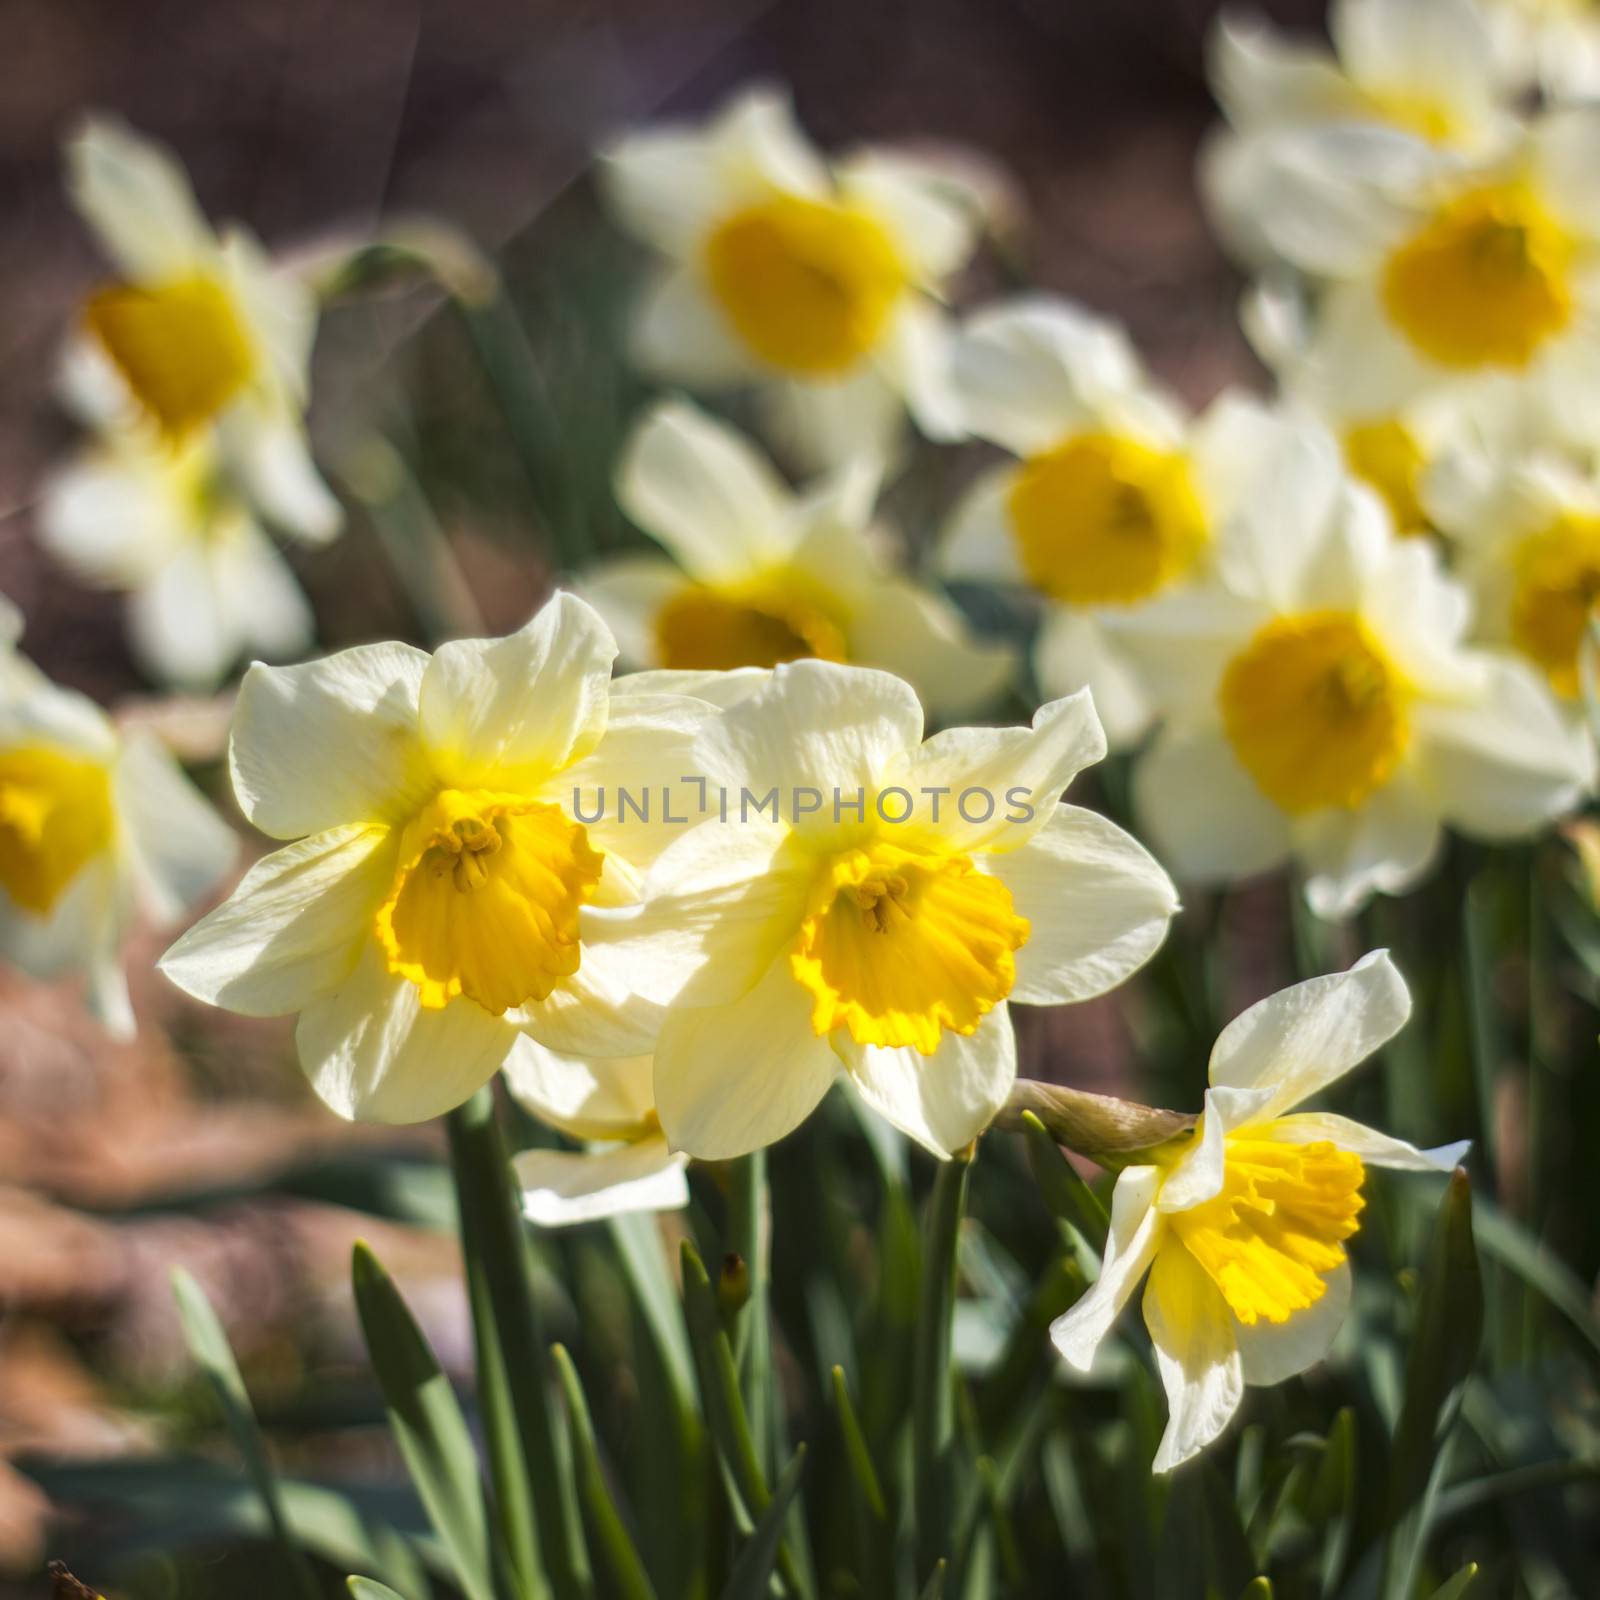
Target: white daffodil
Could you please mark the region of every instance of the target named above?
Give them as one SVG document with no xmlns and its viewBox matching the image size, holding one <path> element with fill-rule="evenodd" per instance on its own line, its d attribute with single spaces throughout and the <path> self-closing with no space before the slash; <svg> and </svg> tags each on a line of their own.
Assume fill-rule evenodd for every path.
<svg viewBox="0 0 1600 1600">
<path fill-rule="evenodd" d="M 1165 1473 L 1197 1454 L 1222 1433 L 1242 1402 L 1244 1385 L 1275 1385 L 1324 1359 L 1350 1308 L 1350 1275 L 1345 1244 L 1358 1230 L 1366 1165 L 1412 1171 L 1450 1171 L 1466 1151 L 1465 1143 L 1425 1152 L 1338 1114 L 1297 1109 L 1350 1071 L 1397 1034 L 1410 1014 L 1410 994 L 1385 951 L 1364 956 L 1349 972 L 1304 981 L 1253 1006 L 1224 1028 L 1212 1051 L 1204 1112 L 1191 1139 L 1151 1153 L 1148 1163 L 1126 1167 L 1117 1178 L 1104 1260 L 1097 1282 L 1052 1328 L 1054 1343 L 1070 1365 L 1086 1373 L 1124 1306 L 1148 1271 L 1142 1309 L 1169 1402 L 1169 1420 L 1152 1468 Z"/>
<path fill-rule="evenodd" d="M 144 669 L 162 682 L 202 689 L 214 687 L 247 653 L 282 658 L 303 653 L 313 637 L 313 619 L 307 602 L 277 548 L 229 482 L 209 429 L 170 446 L 139 429 L 119 428 L 97 439 L 47 481 L 38 515 L 42 542 L 57 559 L 88 583 L 128 592 L 127 624 L 134 655 Z"/>
<path fill-rule="evenodd" d="M 1600 489 L 1592 476 L 1556 452 L 1503 453 L 1487 443 L 1482 449 L 1458 448 L 1428 476 L 1424 491 L 1432 520 L 1455 542 L 1458 574 L 1474 593 L 1477 638 L 1516 651 L 1541 673 L 1558 696 L 1575 707 L 1580 694 L 1580 657 L 1600 590 Z"/>
<path fill-rule="evenodd" d="M 1323 433 L 1320 447 L 1270 485 L 1231 527 L 1211 582 L 1129 616 L 1121 630 L 1166 721 L 1135 773 L 1135 797 L 1144 825 L 1181 882 L 1226 883 L 1296 859 L 1307 875 L 1306 896 L 1319 916 L 1347 916 L 1374 892 L 1399 893 L 1417 882 L 1433 861 L 1444 822 L 1486 840 L 1527 836 L 1577 802 L 1592 780 L 1593 757 L 1564 722 L 1545 684 L 1518 659 L 1466 648 L 1471 605 L 1465 591 L 1443 573 L 1432 541 L 1396 539 L 1378 497 L 1344 476 L 1334 439 Z"/>
<path fill-rule="evenodd" d="M 667 262 L 641 309 L 634 333 L 637 360 L 660 378 L 702 390 L 765 382 L 798 454 L 814 465 L 892 451 L 906 407 L 930 438 L 955 437 L 960 425 L 945 382 L 943 317 L 936 303 L 943 284 L 966 262 L 974 246 L 980 208 L 953 180 L 883 151 L 865 151 L 830 165 L 797 128 L 786 94 L 746 91 L 705 125 L 664 127 L 630 135 L 603 153 L 599 180 L 619 223 L 659 251 Z"/>
<path fill-rule="evenodd" d="M 649 1055 L 610 1060 L 582 1059 L 549 1051 L 528 1040 L 507 1064 L 506 1075 L 511 1094 L 533 1115 L 588 1147 L 581 1151 L 530 1149 L 515 1156 L 513 1165 L 522 1190 L 524 1215 L 538 1226 L 563 1226 L 634 1212 L 682 1209 L 690 1198 L 685 1173 L 688 1157 L 669 1148 L 653 1106 L 653 1061 Z"/>
<path fill-rule="evenodd" d="M 1571 108 L 1536 117 L 1512 145 L 1488 160 L 1450 164 L 1419 160 L 1401 138 L 1381 130 L 1335 128 L 1317 136 L 1318 161 L 1302 160 L 1296 143 L 1286 143 L 1251 190 L 1256 220 L 1282 258 L 1311 277 L 1315 296 L 1303 379 L 1309 392 L 1328 397 L 1340 415 L 1386 416 L 1421 394 L 1437 392 L 1471 405 L 1482 386 L 1514 387 L 1522 410 L 1537 413 L 1557 436 L 1584 439 L 1600 427 L 1600 110 Z"/>
<path fill-rule="evenodd" d="M 895 572 L 872 519 L 879 470 L 868 461 L 845 468 L 804 496 L 792 493 L 746 437 L 683 402 L 669 401 L 656 406 L 634 431 L 618 474 L 618 499 L 631 518 L 675 557 L 635 556 L 613 559 L 590 572 L 580 588 L 616 633 L 624 657 L 642 666 L 691 670 L 766 667 L 806 656 L 883 667 L 910 681 L 936 715 L 965 713 L 991 702 L 1011 672 L 1010 652 L 974 641 L 960 613 L 945 597 Z"/>
<path fill-rule="evenodd" d="M 1087 693 L 1042 707 L 1031 728 L 947 730 L 923 742 L 923 711 L 908 684 L 875 670 L 804 660 L 745 677 L 744 693 L 696 739 L 692 769 L 706 780 L 708 819 L 673 842 L 651 869 L 638 907 L 600 914 L 638 990 L 671 1007 L 655 1047 L 654 1103 L 671 1148 L 711 1160 L 735 1156 L 778 1140 L 806 1119 L 842 1068 L 869 1105 L 938 1155 L 947 1155 L 980 1134 L 1005 1099 L 1016 1072 L 1008 999 L 1044 1005 L 1085 999 L 1118 984 L 1157 948 L 1178 902 L 1164 872 L 1132 838 L 1097 814 L 1058 802 L 1071 777 L 1104 754 L 1104 739 Z"/>
<path fill-rule="evenodd" d="M 1287 39 L 1264 17 L 1236 14 L 1220 16 L 1208 42 L 1208 78 L 1228 124 L 1204 148 L 1200 170 L 1202 189 L 1220 234 L 1245 260 L 1268 261 L 1276 254 L 1259 224 L 1262 202 L 1258 190 L 1265 173 L 1284 183 L 1297 163 L 1315 167 L 1324 147 L 1316 136 L 1331 129 L 1377 129 L 1414 143 L 1414 157 L 1444 161 L 1492 150 L 1512 137 L 1516 125 L 1515 100 L 1525 75 L 1509 63 L 1482 8 L 1472 0 L 1335 0 L 1327 18 L 1333 45 Z"/>
<path fill-rule="evenodd" d="M 688 762 L 691 737 L 711 708 L 703 702 L 608 685 L 616 645 L 595 612 L 571 595 L 558 594 L 519 632 L 501 640 L 451 642 L 430 655 L 402 644 L 367 645 L 293 668 L 251 667 L 240 690 L 229 750 L 234 789 L 244 814 L 266 835 L 293 842 L 256 863 L 230 898 L 180 939 L 163 959 L 162 970 L 191 995 L 248 1015 L 300 1014 L 296 1037 L 301 1064 L 321 1097 L 343 1116 L 390 1122 L 418 1121 L 459 1105 L 513 1055 L 522 1030 L 552 1049 L 579 1055 L 626 1056 L 650 1050 L 659 1014 L 632 995 L 625 970 L 588 939 L 594 908 L 634 898 L 641 868 L 678 833 L 659 810 L 648 824 L 603 799 L 618 784 L 645 798 L 695 770 Z"/>
<path fill-rule="evenodd" d="M 1483 0 L 1484 10 L 1502 58 L 1520 68 L 1524 76 L 1557 100 L 1585 101 L 1600 97 L 1600 18 L 1588 0 Z"/>
<path fill-rule="evenodd" d="M 0 657 L 0 955 L 34 977 L 45 979 L 84 973 L 90 1007 L 113 1034 L 129 1038 L 135 1030 L 120 953 L 129 927 L 141 911 L 160 922 L 176 921 L 220 879 L 234 859 L 238 843 L 230 829 L 185 778 L 167 751 L 148 733 L 120 733 L 97 706 L 80 694 L 58 688 L 12 650 L 21 622 L 5 602 Z"/>
<path fill-rule="evenodd" d="M 1177 402 L 1151 382 L 1122 330 L 1065 302 L 1033 296 L 977 313 L 965 325 L 953 366 L 970 429 L 1020 458 L 982 473 L 956 508 L 943 534 L 939 566 L 951 578 L 1027 585 L 1044 596 L 1046 607 L 1034 650 L 1035 674 L 1044 693 L 1058 697 L 1088 685 L 1114 748 L 1134 741 L 1146 730 L 1152 713 L 1148 697 L 1108 623 L 1207 573 L 1218 532 L 1275 462 L 1303 450 L 1302 429 L 1239 395 L 1226 395 L 1193 422 Z"/>
<path fill-rule="evenodd" d="M 109 118 L 91 118 L 67 142 L 69 196 L 110 259 L 118 277 L 89 296 L 63 372 L 67 399 L 94 425 L 142 424 L 173 445 L 215 425 L 228 464 L 257 508 L 271 521 L 308 539 L 330 539 L 339 529 L 342 513 L 311 462 L 303 425 L 317 312 L 314 295 L 291 271 L 274 266 L 251 236 L 234 226 L 219 236 L 202 215 L 183 169 L 170 153 Z"/>
</svg>

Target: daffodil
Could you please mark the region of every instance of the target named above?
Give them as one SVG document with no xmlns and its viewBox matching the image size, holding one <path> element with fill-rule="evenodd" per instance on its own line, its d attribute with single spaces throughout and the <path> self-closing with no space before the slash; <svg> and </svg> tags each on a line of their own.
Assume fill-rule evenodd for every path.
<svg viewBox="0 0 1600 1600">
<path fill-rule="evenodd" d="M 1135 773 L 1135 799 L 1146 829 L 1181 881 L 1219 884 L 1295 860 L 1305 873 L 1307 899 L 1320 916 L 1346 916 L 1376 891 L 1402 893 L 1428 871 L 1446 824 L 1490 841 L 1526 837 L 1575 804 L 1593 781 L 1593 757 L 1559 712 L 1545 683 L 1521 660 L 1468 647 L 1470 598 L 1444 571 L 1432 541 L 1396 538 L 1378 497 L 1345 477 L 1334 440 L 1324 433 L 1321 447 L 1273 484 L 1231 526 L 1212 581 L 1126 619 L 1122 632 L 1165 719 Z"/>
<path fill-rule="evenodd" d="M 317 312 L 314 295 L 293 272 L 270 261 L 250 234 L 235 226 L 218 236 L 199 209 L 186 175 L 172 154 L 107 117 L 89 118 L 67 143 L 69 196 L 109 258 L 116 275 L 87 298 L 65 364 L 66 397 L 92 424 L 141 425 L 176 449 L 198 432 L 215 427 L 228 465 L 262 515 L 308 538 L 331 538 L 342 516 L 310 459 L 303 425 Z"/>
<path fill-rule="evenodd" d="M 621 784 L 640 797 L 689 774 L 689 739 L 711 708 L 702 701 L 608 686 L 616 645 L 595 612 L 573 596 L 559 593 L 521 631 L 501 640 L 451 642 L 430 655 L 399 643 L 359 647 L 293 668 L 252 667 L 242 683 L 229 746 L 233 787 L 244 814 L 266 835 L 291 842 L 255 864 L 229 899 L 181 938 L 162 960 L 163 971 L 191 995 L 248 1015 L 298 1014 L 299 1060 L 319 1095 L 342 1116 L 393 1122 L 421 1120 L 459 1105 L 508 1060 L 523 1030 L 552 1050 L 607 1058 L 649 1051 L 659 1014 L 632 994 L 625 969 L 589 941 L 589 920 L 599 907 L 633 899 L 642 867 L 679 833 L 659 812 L 646 824 L 616 804 L 595 808 L 594 793 Z"/>
<path fill-rule="evenodd" d="M 213 887 L 230 866 L 237 850 L 235 836 L 149 733 L 121 733 L 93 701 L 52 684 L 13 649 L 21 621 L 7 602 L 0 609 L 0 928 L 0 955 L 34 977 L 48 979 L 82 973 L 91 1008 L 113 1034 L 128 1038 L 135 1027 L 120 955 L 128 929 L 141 912 L 159 922 L 174 922 Z"/>
<path fill-rule="evenodd" d="M 1347 1241 L 1359 1231 L 1367 1166 L 1413 1171 L 1449 1171 L 1464 1154 L 1464 1143 L 1426 1152 L 1335 1113 L 1299 1109 L 1396 1036 L 1410 1014 L 1409 992 L 1385 951 L 1364 956 L 1349 972 L 1304 981 L 1253 1006 L 1224 1028 L 1212 1051 L 1204 1112 L 1192 1136 L 1120 1171 L 1113 1195 L 1111 1225 L 1100 1275 L 1090 1290 L 1051 1328 L 1054 1342 L 1067 1363 L 1086 1373 L 1128 1299 L 1148 1273 L 1142 1306 L 1169 1404 L 1169 1420 L 1152 1466 L 1170 1472 L 1218 1438 L 1239 1408 L 1245 1385 L 1275 1385 L 1324 1359 L 1350 1308 Z"/>
<path fill-rule="evenodd" d="M 951 179 L 934 176 L 926 165 L 870 149 L 830 164 L 806 140 L 783 93 L 748 90 L 703 126 L 670 126 L 631 134 L 602 153 L 602 188 L 619 222 L 659 252 L 666 262 L 638 314 L 634 344 L 639 363 L 657 376 L 701 390 L 764 383 L 797 452 L 814 465 L 892 449 L 906 408 L 931 438 L 953 437 L 960 428 L 944 376 L 944 325 L 937 301 L 943 285 L 966 261 L 974 245 L 980 208 Z"/>
<path fill-rule="evenodd" d="M 1587 0 L 1482 0 L 1485 15 L 1503 58 L 1555 100 L 1590 101 L 1600 94 L 1600 20 Z"/>
<path fill-rule="evenodd" d="M 640 556 L 614 559 L 588 573 L 581 590 L 613 628 L 625 657 L 642 666 L 691 670 L 770 667 L 787 660 L 815 658 L 883 667 L 909 680 L 936 714 L 960 714 L 992 700 L 1011 672 L 1009 651 L 973 640 L 960 614 L 945 598 L 895 571 L 872 519 L 879 475 L 873 463 L 852 464 L 803 495 L 791 492 L 748 439 L 686 404 L 670 400 L 655 407 L 632 434 L 618 476 L 618 498 L 632 519 L 676 557 Z"/>
<path fill-rule="evenodd" d="M 672 843 L 651 868 L 637 907 L 599 914 L 640 992 L 670 1008 L 654 1050 L 654 1105 L 671 1148 L 707 1159 L 733 1157 L 778 1140 L 804 1120 L 842 1070 L 869 1105 L 936 1154 L 948 1155 L 981 1133 L 1004 1100 L 1016 1073 L 1008 1001 L 1048 1004 L 1086 999 L 1119 983 L 1158 947 L 1177 902 L 1165 873 L 1133 839 L 1097 814 L 1058 801 L 1074 774 L 1103 755 L 1104 739 L 1087 692 L 1042 707 L 1030 728 L 950 729 L 924 741 L 922 709 L 909 685 L 881 671 L 803 660 L 743 676 L 742 695 L 700 732 L 692 758 L 707 787 L 707 819 Z"/>
<path fill-rule="evenodd" d="M 1249 195 L 1254 219 L 1282 258 L 1310 279 L 1314 298 L 1304 377 L 1309 391 L 1330 398 L 1341 415 L 1386 416 L 1417 396 L 1435 391 L 1474 404 L 1482 386 L 1513 386 L 1522 411 L 1539 416 L 1556 437 L 1591 438 L 1600 418 L 1600 110 L 1569 108 L 1534 118 L 1510 146 L 1478 161 L 1421 161 L 1394 137 L 1370 130 L 1332 129 L 1316 136 L 1318 160 L 1305 159 L 1292 141 L 1277 151 Z"/>
<path fill-rule="evenodd" d="M 1034 650 L 1034 669 L 1043 692 L 1058 697 L 1088 685 L 1113 746 L 1125 745 L 1143 734 L 1152 716 L 1149 699 L 1109 623 L 1207 574 L 1217 534 L 1260 477 L 1285 469 L 1305 447 L 1300 428 L 1240 395 L 1226 395 L 1196 421 L 1150 380 L 1122 330 L 1063 301 L 1033 296 L 975 314 L 957 344 L 954 372 L 971 430 L 1018 458 L 982 473 L 955 509 L 944 532 L 939 567 L 951 578 L 1025 585 L 1043 596 L 1045 609 Z"/>
<path fill-rule="evenodd" d="M 40 535 L 52 554 L 86 582 L 128 592 L 127 625 L 135 657 L 146 671 L 163 682 L 194 688 L 212 688 L 247 654 L 286 658 L 303 653 L 313 636 L 313 616 L 292 573 L 223 468 L 212 431 L 201 431 L 170 447 L 137 428 L 119 428 L 93 441 L 46 483 L 39 512 Z"/>
<path fill-rule="evenodd" d="M 1247 260 L 1271 259 L 1276 252 L 1261 226 L 1263 181 L 1289 182 L 1295 169 L 1316 166 L 1326 147 L 1319 134 L 1370 130 L 1411 145 L 1409 159 L 1442 162 L 1493 150 L 1514 134 L 1516 101 L 1524 75 L 1499 47 L 1488 18 L 1475 0 L 1335 0 L 1327 18 L 1333 46 L 1284 38 L 1264 17 L 1236 14 L 1220 16 L 1209 39 L 1208 77 L 1228 125 L 1208 142 L 1201 161 L 1202 188 L 1221 236 Z"/>
<path fill-rule="evenodd" d="M 525 1039 L 505 1066 L 509 1089 L 528 1112 L 586 1146 L 580 1151 L 533 1148 L 515 1156 L 513 1166 L 522 1191 L 524 1215 L 540 1226 L 563 1226 L 634 1212 L 680 1209 L 688 1204 L 687 1157 L 670 1150 L 653 1107 L 653 1061 L 649 1055 L 609 1060 L 565 1057 Z"/>
</svg>

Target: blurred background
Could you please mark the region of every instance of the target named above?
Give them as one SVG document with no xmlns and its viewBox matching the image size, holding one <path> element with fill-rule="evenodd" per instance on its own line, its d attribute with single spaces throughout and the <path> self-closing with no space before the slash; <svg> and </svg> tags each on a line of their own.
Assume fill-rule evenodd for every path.
<svg viewBox="0 0 1600 1600">
<path fill-rule="evenodd" d="M 159 715 L 225 806 L 217 760 L 226 702 L 153 710 L 123 642 L 119 598 L 71 582 L 35 546 L 30 508 L 42 472 L 72 436 L 50 393 L 62 333 L 103 269 L 61 195 L 59 146 L 80 113 L 106 108 L 177 149 L 212 217 L 242 219 L 276 252 L 364 237 L 381 218 L 435 217 L 465 231 L 505 272 L 514 319 L 469 325 L 427 286 L 405 281 L 333 306 L 319 336 L 312 421 L 319 458 L 352 507 L 348 533 L 327 550 L 290 555 L 319 617 L 320 647 L 518 626 L 549 590 L 553 550 L 596 552 L 630 540 L 607 486 L 619 438 L 643 394 L 616 355 L 622 310 L 639 258 L 599 215 L 585 174 L 593 147 L 627 124 L 714 107 L 732 88 L 764 76 L 792 84 L 803 125 L 828 150 L 864 141 L 975 148 L 988 163 L 1003 235 L 961 291 L 967 302 L 1022 278 L 1123 318 L 1156 371 L 1194 403 L 1253 371 L 1232 315 L 1239 284 L 1207 235 L 1194 193 L 1192 162 L 1213 110 L 1201 73 L 1206 0 L 571 0 L 273 0 L 269 5 L 150 0 L 0 0 L 6 66 L 0 132 L 0 588 L 26 615 L 25 649 L 55 678 L 129 714 Z M 103 1573 L 138 1554 L 150 1593 L 193 1593 L 170 1517 L 172 1496 L 192 1495 L 196 1529 L 214 1530 L 230 1511 L 203 1482 L 136 1479 L 138 1457 L 202 1437 L 196 1387 L 171 1305 L 167 1268 L 188 1266 L 216 1302 L 288 1465 L 398 1482 L 350 1312 L 346 1262 L 355 1236 L 373 1238 L 448 1364 L 465 1369 L 471 1349 L 435 1132 L 345 1128 L 315 1104 L 294 1065 L 290 1022 L 252 1023 L 189 1004 L 150 971 L 172 930 L 145 929 L 129 958 L 140 1038 L 113 1046 L 81 1010 L 78 996 L 0 971 L 0 1576 L 0 1595 L 39 1595 L 42 1557 L 58 1552 Z M 1027 1074 L 1126 1088 L 1133 1049 L 1126 995 L 1060 1013 L 1020 1016 Z M 1292 969 L 1281 885 L 1229 898 L 1231 1010 L 1286 981 Z M 956 486 L 948 475 L 894 508 L 912 541 L 925 541 Z M 1319 6 L 1275 4 L 1278 21 L 1315 27 Z M 159 1530 L 140 1514 L 138 1493 L 166 1494 Z M 230 1593 L 257 1593 L 233 1557 Z"/>
</svg>

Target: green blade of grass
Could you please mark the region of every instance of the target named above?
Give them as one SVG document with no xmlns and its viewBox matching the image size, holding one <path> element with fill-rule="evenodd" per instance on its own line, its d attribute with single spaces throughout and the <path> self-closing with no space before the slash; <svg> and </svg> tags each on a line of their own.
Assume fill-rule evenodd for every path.
<svg viewBox="0 0 1600 1600">
<path fill-rule="evenodd" d="M 782 1551 L 785 1525 L 798 1494 L 805 1462 L 806 1448 L 802 1443 L 778 1480 L 770 1502 L 757 1521 L 755 1528 L 735 1564 L 723 1592 L 723 1600 L 764 1600 L 768 1594 L 771 1576 Z"/>
</svg>

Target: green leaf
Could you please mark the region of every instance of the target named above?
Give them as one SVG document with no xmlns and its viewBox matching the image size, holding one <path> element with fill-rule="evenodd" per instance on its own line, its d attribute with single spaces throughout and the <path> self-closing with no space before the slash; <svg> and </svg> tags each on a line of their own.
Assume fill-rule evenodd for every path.
<svg viewBox="0 0 1600 1600">
<path fill-rule="evenodd" d="M 291 1535 L 278 1487 L 242 1377 L 223 1328 L 201 1286 L 186 1270 L 177 1268 L 170 1277 L 187 1344 L 215 1394 L 225 1422 L 266 1511 L 272 1530 L 299 1591 L 311 1600 L 318 1600 L 322 1588 L 305 1554 Z"/>
<path fill-rule="evenodd" d="M 765 1600 L 774 1566 L 783 1547 L 784 1526 L 800 1486 L 807 1449 L 802 1443 L 780 1477 L 770 1502 L 760 1517 L 750 1538 L 741 1552 L 723 1592 L 723 1600 Z"/>
<path fill-rule="evenodd" d="M 1265 1576 L 1256 1576 L 1241 1592 L 1238 1600 L 1273 1600 L 1274 1589 L 1271 1581 Z"/>
<path fill-rule="evenodd" d="M 1464 1172 L 1458 1169 L 1445 1189 L 1432 1234 L 1407 1361 L 1403 1403 L 1393 1445 L 1389 1497 L 1391 1531 L 1385 1553 L 1385 1594 L 1408 1595 L 1413 1592 L 1431 1521 L 1433 1503 L 1442 1476 L 1449 1435 L 1459 1409 L 1461 1392 L 1475 1362 L 1483 1331 L 1483 1293 L 1481 1272 L 1474 1244 L 1471 1189 Z"/>
<path fill-rule="evenodd" d="M 1486 1201 L 1478 1201 L 1474 1233 L 1485 1254 L 1507 1267 L 1566 1316 L 1594 1354 L 1600 1355 L 1600 1324 L 1591 1307 L 1590 1292 L 1579 1277 L 1524 1227 Z"/>
<path fill-rule="evenodd" d="M 927 1582 L 920 1593 L 919 1600 L 940 1600 L 943 1594 L 948 1568 L 947 1559 L 941 1558 L 936 1564 Z"/>
<path fill-rule="evenodd" d="M 582 1498 L 613 1574 L 618 1592 L 626 1600 L 655 1600 L 655 1590 L 608 1486 L 585 1394 L 578 1374 L 566 1349 L 559 1343 L 552 1347 L 552 1358 L 567 1407 Z"/>
<path fill-rule="evenodd" d="M 392 1279 L 363 1242 L 356 1243 L 353 1253 L 352 1272 L 356 1305 L 370 1359 L 381 1390 L 398 1447 L 433 1526 L 450 1557 L 454 1573 L 470 1600 L 496 1600 L 491 1549 L 478 1464 L 472 1439 L 455 1394 Z"/>
<path fill-rule="evenodd" d="M 1103 1253 L 1109 1228 L 1109 1218 L 1104 1206 L 1062 1151 L 1038 1117 L 1030 1111 L 1022 1114 L 1022 1123 L 1030 1168 L 1046 1204 L 1057 1217 L 1075 1227 L 1097 1252 Z"/>
<path fill-rule="evenodd" d="M 404 1600 L 396 1591 L 381 1583 L 364 1577 L 351 1575 L 345 1582 L 354 1600 Z"/>
<path fill-rule="evenodd" d="M 1350 1549 L 1355 1513 L 1357 1478 L 1357 1442 L 1355 1413 L 1348 1405 L 1338 1412 L 1331 1427 L 1309 1496 L 1310 1513 L 1323 1522 L 1320 1574 L 1321 1594 L 1328 1600 L 1336 1594 Z"/>
<path fill-rule="evenodd" d="M 831 1370 L 832 1388 L 846 1455 L 856 1482 L 873 1516 L 880 1522 L 887 1521 L 888 1512 L 880 1483 L 862 1430 L 850 1397 L 843 1367 L 836 1364 Z"/>
<path fill-rule="evenodd" d="M 1432 1593 L 1431 1600 L 1459 1600 L 1467 1594 L 1475 1582 L 1479 1569 L 1477 1563 L 1469 1563 L 1451 1577 L 1448 1581 Z"/>
</svg>

